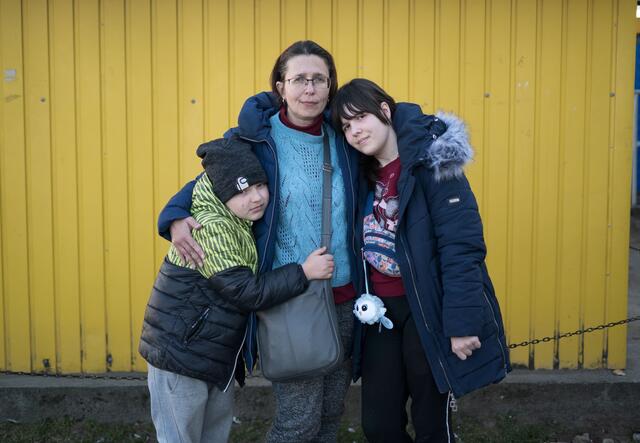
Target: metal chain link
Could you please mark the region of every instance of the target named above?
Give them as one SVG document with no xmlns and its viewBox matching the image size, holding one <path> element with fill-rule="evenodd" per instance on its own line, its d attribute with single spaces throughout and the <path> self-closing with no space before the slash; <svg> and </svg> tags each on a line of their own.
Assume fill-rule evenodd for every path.
<svg viewBox="0 0 640 443">
<path fill-rule="evenodd" d="M 64 374 L 45 372 L 32 372 L 16 371 L 0 370 L 0 374 L 5 375 L 17 375 L 34 376 L 58 378 L 83 379 L 108 380 L 118 380 L 141 381 L 147 380 L 147 376 L 143 374 L 137 375 L 94 374 Z M 540 339 L 536 339 L 508 345 L 509 349 L 553 341 L 572 336 L 579 335 L 609 328 L 619 325 L 625 324 L 640 320 L 640 315 L 622 320 L 599 325 L 553 336 L 548 336 Z"/>
<path fill-rule="evenodd" d="M 552 336 L 548 336 L 540 339 L 535 339 L 514 344 L 507 346 L 511 349 L 523 346 L 534 345 L 542 342 L 545 343 L 550 341 L 559 340 L 563 338 L 579 335 L 605 329 L 607 328 L 640 320 L 640 315 L 615 322 L 611 322 L 592 327 L 590 327 L 583 329 L 579 329 L 575 331 Z"/>
<path fill-rule="evenodd" d="M 0 374 L 5 375 L 19 375 L 32 376 L 56 378 L 84 379 L 107 380 L 119 380 L 142 381 L 147 381 L 147 376 L 143 374 L 137 375 L 120 375 L 100 374 L 64 374 L 48 372 L 32 372 L 14 371 L 0 370 Z"/>
</svg>

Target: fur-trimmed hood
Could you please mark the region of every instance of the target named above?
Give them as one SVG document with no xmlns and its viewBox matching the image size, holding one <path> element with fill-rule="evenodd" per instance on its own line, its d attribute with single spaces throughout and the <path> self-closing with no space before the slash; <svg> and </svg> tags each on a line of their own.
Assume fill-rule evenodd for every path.
<svg viewBox="0 0 640 443">
<path fill-rule="evenodd" d="M 393 117 L 393 125 L 397 136 L 399 153 L 402 164 L 412 167 L 418 163 L 426 163 L 433 171 L 436 182 L 462 176 L 465 167 L 473 158 L 473 150 L 470 144 L 465 123 L 458 117 L 453 114 L 439 112 L 435 116 L 424 114 L 418 105 L 407 103 L 399 103 Z"/>
</svg>

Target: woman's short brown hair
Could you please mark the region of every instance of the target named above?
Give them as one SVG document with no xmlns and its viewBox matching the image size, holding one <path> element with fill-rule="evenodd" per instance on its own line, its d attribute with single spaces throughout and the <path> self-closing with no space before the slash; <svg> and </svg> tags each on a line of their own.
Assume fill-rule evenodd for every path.
<svg viewBox="0 0 640 443">
<path fill-rule="evenodd" d="M 333 57 L 329 52 L 313 41 L 309 40 L 302 40 L 294 43 L 284 50 L 277 59 L 272 70 L 270 77 L 270 82 L 273 93 L 279 97 L 280 94 L 277 88 L 277 82 L 283 82 L 288 62 L 291 58 L 301 55 L 316 55 L 324 60 L 329 71 L 330 85 L 328 100 L 330 103 L 337 90 L 337 73 Z"/>
</svg>

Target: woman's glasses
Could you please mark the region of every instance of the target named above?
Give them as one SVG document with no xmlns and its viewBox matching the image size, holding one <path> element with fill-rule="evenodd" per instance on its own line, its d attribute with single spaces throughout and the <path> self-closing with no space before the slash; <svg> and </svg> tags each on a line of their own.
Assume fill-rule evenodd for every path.
<svg viewBox="0 0 640 443">
<path fill-rule="evenodd" d="M 323 75 L 316 75 L 311 78 L 307 78 L 301 75 L 299 76 L 293 77 L 286 80 L 292 88 L 299 90 L 305 89 L 308 84 L 312 85 L 314 89 L 321 90 L 328 89 L 330 86 L 330 78 Z"/>
</svg>

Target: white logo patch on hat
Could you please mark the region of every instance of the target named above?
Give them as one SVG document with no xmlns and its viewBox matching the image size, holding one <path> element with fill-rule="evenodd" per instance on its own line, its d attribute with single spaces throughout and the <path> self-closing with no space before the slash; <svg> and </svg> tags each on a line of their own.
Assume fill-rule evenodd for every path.
<svg viewBox="0 0 640 443">
<path fill-rule="evenodd" d="M 247 178 L 243 177 L 238 177 L 236 181 L 236 186 L 239 191 L 242 191 L 248 188 L 249 187 Z"/>
</svg>

